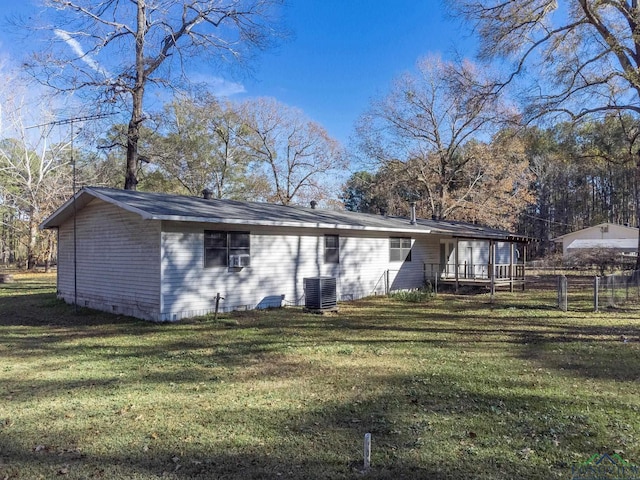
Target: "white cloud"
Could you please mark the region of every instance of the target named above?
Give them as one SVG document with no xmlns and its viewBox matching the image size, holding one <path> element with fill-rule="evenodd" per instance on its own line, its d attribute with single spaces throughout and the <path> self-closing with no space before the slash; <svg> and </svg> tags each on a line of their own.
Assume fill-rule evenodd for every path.
<svg viewBox="0 0 640 480">
<path fill-rule="evenodd" d="M 228 97 L 246 92 L 245 86 L 240 83 L 229 81 L 223 78 L 215 76 L 198 73 L 191 76 L 191 82 L 194 83 L 206 84 L 211 92 L 213 94 L 220 97 Z"/>
<path fill-rule="evenodd" d="M 246 92 L 244 85 L 235 82 L 231 82 L 221 78 L 217 78 L 212 79 L 211 86 L 215 94 L 219 96 L 230 96 Z"/>
</svg>

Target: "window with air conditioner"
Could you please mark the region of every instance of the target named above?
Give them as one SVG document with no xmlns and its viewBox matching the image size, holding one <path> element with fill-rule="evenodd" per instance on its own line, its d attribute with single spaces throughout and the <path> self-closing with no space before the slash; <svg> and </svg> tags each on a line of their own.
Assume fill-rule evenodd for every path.
<svg viewBox="0 0 640 480">
<path fill-rule="evenodd" d="M 205 230 L 204 235 L 204 264 L 205 268 L 216 267 L 244 267 L 250 265 L 250 232 L 245 232 L 233 231 L 229 232 L 221 231 Z"/>
<path fill-rule="evenodd" d="M 237 254 L 229 256 L 229 266 L 238 268 L 250 266 L 250 255 L 246 254 Z"/>
</svg>

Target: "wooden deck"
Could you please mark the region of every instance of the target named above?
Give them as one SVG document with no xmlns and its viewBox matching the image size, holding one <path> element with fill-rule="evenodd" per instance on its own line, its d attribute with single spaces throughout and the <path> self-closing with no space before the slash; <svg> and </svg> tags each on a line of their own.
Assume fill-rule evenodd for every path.
<svg viewBox="0 0 640 480">
<path fill-rule="evenodd" d="M 432 282 L 435 286 L 444 284 L 449 285 L 454 285 L 456 290 L 461 286 L 477 286 L 484 285 L 490 287 L 493 293 L 494 287 L 509 286 L 510 291 L 514 291 L 514 287 L 519 286 L 524 290 L 525 286 L 525 263 L 515 263 L 513 264 L 477 264 L 473 265 L 465 264 L 447 264 L 443 265 L 435 264 L 425 264 L 425 280 Z"/>
</svg>

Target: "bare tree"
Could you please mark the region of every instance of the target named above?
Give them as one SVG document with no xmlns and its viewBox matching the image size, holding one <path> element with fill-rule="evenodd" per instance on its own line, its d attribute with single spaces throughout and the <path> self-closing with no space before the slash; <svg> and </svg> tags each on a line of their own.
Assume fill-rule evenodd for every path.
<svg viewBox="0 0 640 480">
<path fill-rule="evenodd" d="M 640 10 L 637 0 L 626 1 L 570 0 L 561 4 L 555 0 L 524 0 L 516 2 L 497 0 L 451 0 L 452 6 L 463 16 L 473 23 L 481 39 L 480 56 L 487 60 L 503 60 L 511 67 L 504 84 L 517 80 L 524 76 L 535 84 L 526 97 L 530 102 L 528 113 L 533 118 L 551 113 L 565 113 L 574 119 L 595 113 L 626 109 L 640 114 L 640 25 L 638 21 Z"/>
<path fill-rule="evenodd" d="M 2 103 L 5 111 L 0 120 L 0 187 L 0 204 L 12 213 L 8 218 L 14 219 L 10 225 L 5 225 L 26 248 L 27 268 L 32 269 L 38 260 L 43 260 L 48 267 L 53 249 L 53 237 L 50 232 L 39 232 L 38 225 L 66 198 L 71 194 L 72 186 L 68 157 L 69 141 L 50 142 L 51 128 L 46 124 L 33 129 L 25 126 L 24 119 L 34 117 L 41 119 L 52 118 L 47 112 L 34 113 L 32 106 L 25 104 L 19 95 L 4 96 Z"/>
<path fill-rule="evenodd" d="M 494 92 L 494 84 L 479 73 L 474 65 L 468 62 L 458 65 L 431 56 L 418 61 L 416 74 L 408 73 L 398 78 L 385 98 L 373 102 L 369 110 L 361 118 L 357 127 L 358 145 L 363 154 L 393 174 L 385 176 L 388 183 L 401 182 L 408 200 L 419 200 L 425 207 L 422 213 L 441 219 L 487 220 L 485 213 L 491 213 L 494 220 L 504 216 L 507 198 L 512 198 L 515 190 L 527 191 L 529 179 L 522 156 L 508 155 L 504 149 L 484 144 L 478 140 L 496 134 L 502 122 L 514 115 Z M 529 197 L 522 194 L 521 199 L 526 202 Z M 489 202 L 490 198 L 504 200 Z"/>
<path fill-rule="evenodd" d="M 286 205 L 291 203 L 325 199 L 330 196 L 330 175 L 340 171 L 346 167 L 345 158 L 339 143 L 330 137 L 322 126 L 306 118 L 300 110 L 286 106 L 270 98 L 262 98 L 244 103 L 241 107 L 243 122 L 248 132 L 245 139 L 254 159 L 263 163 L 266 175 L 272 183 L 272 188 L 267 200 Z"/>
<path fill-rule="evenodd" d="M 520 1 L 486 0 L 451 0 L 452 6 L 465 18 L 472 22 L 481 38 L 481 57 L 490 60 L 504 60 L 510 69 L 503 85 L 519 80 L 527 80 L 528 119 L 556 114 L 566 114 L 574 121 L 585 117 L 615 111 L 626 111 L 640 115 L 640 6 L 637 0 L 570 0 L 561 4 L 555 0 L 524 0 Z M 636 151 L 636 184 L 640 185 L 640 152 Z M 640 187 L 636 192 L 636 207 L 640 215 Z M 640 256 L 636 268 L 640 268 Z"/>
<path fill-rule="evenodd" d="M 27 65 L 28 69 L 39 81 L 61 92 L 99 92 L 98 103 L 106 107 L 125 103 L 130 113 L 127 136 L 125 189 L 136 189 L 140 128 L 147 116 L 144 111 L 145 93 L 150 86 L 173 86 L 178 78 L 186 78 L 186 64 L 195 57 L 213 61 L 220 65 L 242 59 L 253 50 L 267 47 L 277 34 L 273 15 L 281 0 L 150 0 L 119 1 L 115 0 L 45 0 L 55 14 L 53 25 L 44 30 L 55 34 L 48 49 L 35 55 Z"/>
</svg>

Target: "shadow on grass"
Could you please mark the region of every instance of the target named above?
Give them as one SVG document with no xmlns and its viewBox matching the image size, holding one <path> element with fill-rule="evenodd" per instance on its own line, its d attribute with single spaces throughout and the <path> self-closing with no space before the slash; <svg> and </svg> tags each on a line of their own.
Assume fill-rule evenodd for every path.
<svg viewBox="0 0 640 480">
<path fill-rule="evenodd" d="M 619 442 L 614 428 L 583 413 L 603 407 L 562 392 L 540 393 L 540 375 L 470 378 L 473 365 L 461 364 L 441 372 L 426 367 L 440 348 L 448 353 L 437 361 L 450 363 L 465 352 L 479 352 L 481 360 L 496 353 L 555 371 L 561 377 L 635 381 L 640 368 L 636 326 L 572 325 L 569 319 L 512 318 L 456 312 L 375 301 L 357 304 L 345 314 L 323 317 L 304 315 L 297 309 L 269 312 L 249 312 L 232 316 L 236 326 L 203 323 L 155 324 L 89 311 L 75 312 L 51 294 L 33 294 L 0 306 L 0 312 L 13 311 L 12 319 L 0 321 L 0 349 L 15 358 L 32 360 L 51 371 L 62 370 L 59 379 L 11 376 L 9 363 L 0 404 L 22 413 L 27 402 L 70 401 L 79 393 L 103 400 L 143 387 L 160 400 L 171 384 L 208 383 L 212 397 L 233 382 L 244 386 L 246 396 L 256 382 L 308 376 L 323 384 L 332 378 L 342 382 L 340 398 L 282 410 L 264 407 L 243 408 L 240 402 L 217 406 L 213 414 L 200 411 L 195 402 L 180 413 L 182 422 L 213 432 L 241 429 L 253 414 L 253 428 L 229 441 L 210 442 L 206 435 L 187 442 L 190 431 L 174 435 L 165 423 L 147 427 L 166 429 L 166 441 L 145 451 L 144 438 L 120 443 L 109 453 L 78 447 L 77 438 L 94 438 L 99 415 L 103 416 L 100 436 L 139 427 L 125 418 L 94 411 L 86 431 L 70 430 L 63 424 L 49 426 L 48 440 L 40 446 L 35 433 L 0 416 L 0 478 L 24 477 L 23 471 L 69 478 L 283 478 L 408 478 L 457 479 L 480 478 L 569 478 L 569 461 L 576 456 L 584 459 Z M 424 360 L 411 375 L 377 373 L 375 368 L 357 367 L 359 355 L 370 357 L 377 348 L 411 353 L 406 362 Z M 361 464 L 362 438 L 367 431 L 374 435 L 373 469 L 364 475 L 356 471 Z M 323 353 L 352 361 L 327 372 L 323 364 L 305 364 L 305 352 Z M 614 398 L 608 399 L 606 408 L 624 421 L 638 414 Z M 101 363 L 106 371 L 98 378 L 79 378 L 87 365 Z"/>
<path fill-rule="evenodd" d="M 516 344 L 525 346 L 518 351 L 521 358 L 532 360 L 559 371 L 570 371 L 583 377 L 637 380 L 640 369 L 640 327 L 632 326 L 575 325 L 566 317 L 552 319 L 531 317 L 518 318 L 518 311 L 528 307 L 498 306 L 495 311 L 513 311 L 514 317 L 482 315 L 470 318 L 468 310 L 457 312 L 424 309 L 422 305 L 385 303 L 380 299 L 365 300 L 355 303 L 346 314 L 323 316 L 303 314 L 298 308 L 269 312 L 243 312 L 231 316 L 236 325 L 202 322 L 157 324 L 85 309 L 76 311 L 74 307 L 56 299 L 54 294 L 33 294 L 15 298 L 0 298 L 1 326 L 15 327 L 8 331 L 0 330 L 0 345 L 5 344 L 14 356 L 51 355 L 71 355 L 87 348 L 78 342 L 83 339 L 106 339 L 122 335 L 131 338 L 141 335 L 160 335 L 155 343 L 121 345 L 116 349 L 106 343 L 94 342 L 92 348 L 96 358 L 110 359 L 166 357 L 168 361 L 180 363 L 181 359 L 172 352 L 186 352 L 208 348 L 215 363 L 232 367 L 242 365 L 245 358 L 286 352 L 287 346 L 301 347 L 312 345 L 350 342 L 355 345 L 377 345 L 422 344 L 426 346 L 454 349 L 483 345 Z M 226 331 L 237 337 L 233 343 L 226 340 L 219 346 L 217 338 Z M 35 335 L 31 327 L 46 327 Z M 202 334 L 196 338 L 189 334 L 199 330 Z M 179 339 L 185 334 L 189 335 L 185 341 Z M 203 360 L 199 353 L 195 361 Z"/>
<path fill-rule="evenodd" d="M 520 354 L 521 358 L 535 362 L 544 367 L 566 375 L 578 376 L 584 378 L 636 382 L 640 381 L 640 346 L 637 329 L 604 329 L 603 328 L 574 328 L 561 334 L 551 335 L 545 335 L 535 332 L 530 332 L 522 334 L 522 341 L 524 348 Z"/>
<path fill-rule="evenodd" d="M 564 400 L 537 394 L 524 395 L 506 391 L 499 395 L 449 375 L 381 375 L 373 373 L 362 380 L 364 385 L 382 385 L 381 393 L 361 395 L 299 410 L 246 412 L 261 417 L 261 435 L 255 434 L 250 443 L 238 444 L 232 441 L 210 442 L 204 437 L 187 442 L 166 432 L 167 440 L 146 450 L 143 439 L 105 454 L 92 453 L 67 439 L 82 437 L 84 432 L 50 432 L 50 441 L 42 445 L 26 445 L 20 433 L 6 427 L 0 437 L 0 473 L 18 478 L 22 469 L 50 473 L 52 478 L 62 471 L 71 478 L 142 478 L 203 479 L 214 478 L 247 479 L 277 478 L 304 479 L 310 478 L 445 479 L 491 478 L 500 479 L 524 478 L 533 479 L 568 478 L 570 459 L 577 455 L 585 458 L 604 446 L 592 444 L 597 426 L 584 412 L 589 400 Z M 210 417 L 203 419 L 194 411 L 184 412 L 184 422 L 193 416 L 215 430 L 233 429 L 246 417 L 239 406 L 229 405 L 226 418 Z M 362 464 L 362 439 L 365 433 L 373 434 L 372 469 L 363 475 L 358 471 Z M 613 404 L 610 408 L 625 414 L 622 407 Z M 512 443 L 506 449 L 500 444 L 506 440 Z"/>
<path fill-rule="evenodd" d="M 67 304 L 63 301 L 57 299 L 55 293 L 31 293 L 14 296 L 6 296 L 0 297 L 0 326 L 54 327 L 102 325 L 129 324 L 138 324 L 149 323 L 127 317 L 109 314 Z"/>
<path fill-rule="evenodd" d="M 287 479 L 293 480 L 324 479 L 376 479 L 395 480 L 399 479 L 436 480 L 477 478 L 473 472 L 493 472 L 490 478 L 501 479 L 521 478 L 546 480 L 550 478 L 546 468 L 529 468 L 517 461 L 484 458 L 472 460 L 474 467 L 470 470 L 465 464 L 446 458 L 429 462 L 394 461 L 388 464 L 373 463 L 368 471 L 363 471 L 362 460 L 342 461 L 329 457 L 319 459 L 299 457 L 295 461 L 287 454 L 259 448 L 254 452 L 233 454 L 223 447 L 218 451 L 189 448 L 183 449 L 180 457 L 173 451 L 155 451 L 153 455 L 120 455 L 116 454 L 95 456 L 76 453 L 39 452 L 27 455 L 0 440 L 0 447 L 4 453 L 4 463 L 0 463 L 0 472 L 8 478 L 22 478 L 22 470 L 48 472 L 50 478 L 75 478 L 125 480 L 133 478 L 148 479 L 164 478 L 176 480 L 206 480 L 215 479 L 242 480 Z M 558 470 L 567 475 L 571 470 L 567 467 L 559 467 Z M 505 472 L 515 472 L 515 477 Z M 79 477 L 73 474 L 81 471 Z"/>
</svg>

